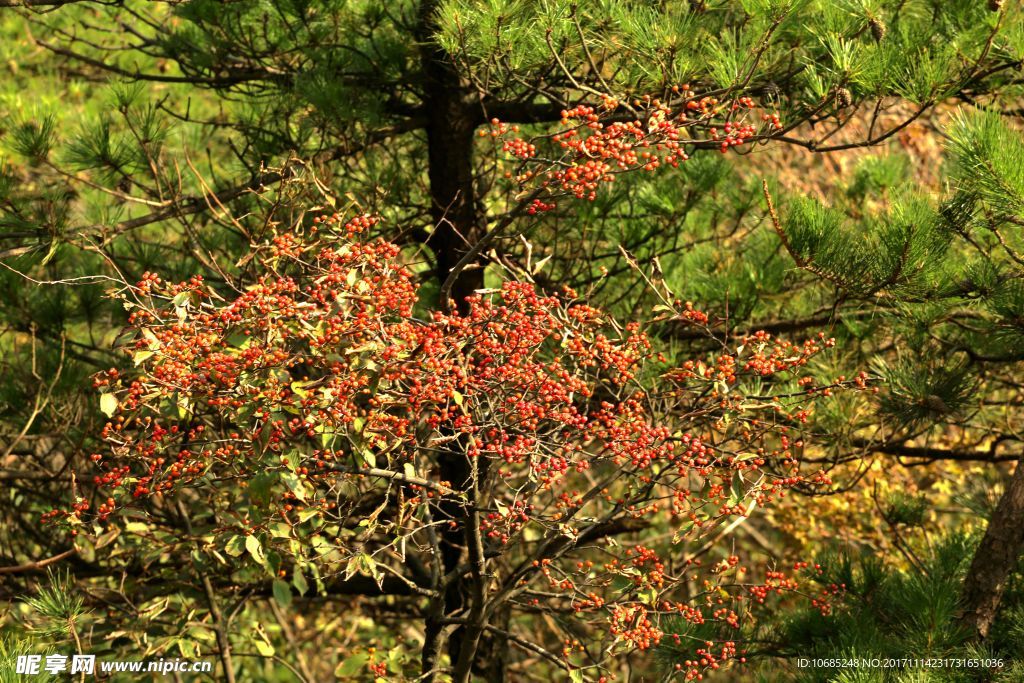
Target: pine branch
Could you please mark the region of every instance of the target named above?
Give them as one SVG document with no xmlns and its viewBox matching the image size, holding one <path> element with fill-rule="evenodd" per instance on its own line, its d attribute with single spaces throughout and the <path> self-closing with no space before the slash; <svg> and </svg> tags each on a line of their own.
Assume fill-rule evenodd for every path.
<svg viewBox="0 0 1024 683">
<path fill-rule="evenodd" d="M 481 104 L 481 120 L 488 120 L 492 118 L 497 118 L 505 123 L 533 123 L 556 122 L 561 119 L 561 113 L 566 107 L 566 103 L 560 102 L 507 101 L 489 101 L 485 99 Z"/>
<path fill-rule="evenodd" d="M 915 112 L 896 125 L 882 133 L 860 141 L 820 147 L 818 142 L 814 140 L 803 140 L 786 136 L 765 136 L 765 139 L 772 139 L 799 146 L 816 153 L 827 153 L 876 146 L 903 130 L 915 121 L 933 106 L 934 102 L 928 101 L 921 104 Z"/>
<path fill-rule="evenodd" d="M 111 0 L 107 1 L 99 0 L 0 0 L 0 8 L 7 7 L 13 8 L 22 7 L 32 8 L 37 7 L 45 7 L 56 8 L 67 5 L 88 3 L 105 6 L 113 6 L 122 4 L 122 0 Z"/>
<path fill-rule="evenodd" d="M 810 259 L 806 259 L 795 249 L 781 225 L 780 219 L 769 191 L 767 180 L 762 180 L 763 193 L 767 203 L 769 213 L 773 227 L 783 246 L 799 268 L 812 273 L 845 289 L 854 289 L 849 283 L 834 274 L 816 266 Z"/>
<path fill-rule="evenodd" d="M 72 548 L 57 555 L 44 559 L 30 562 L 19 565 L 0 567 L 0 575 L 33 572 L 39 571 L 51 565 L 73 556 L 78 552 L 78 548 Z"/>
<path fill-rule="evenodd" d="M 774 334 L 796 332 L 808 329 L 831 329 L 844 320 L 852 320 L 869 319 L 880 314 L 879 310 L 854 310 L 843 313 L 837 313 L 831 312 L 806 318 L 781 319 L 762 322 L 750 322 L 741 328 L 730 328 L 727 332 L 729 338 L 742 338 L 760 330 Z M 694 329 L 688 326 L 684 328 L 676 327 L 669 329 L 665 335 L 677 340 L 699 340 L 708 338 L 707 332 L 701 329 Z"/>
<path fill-rule="evenodd" d="M 1016 461 L 1020 459 L 1020 454 L 1011 454 L 1003 455 L 997 454 L 998 445 L 1006 441 L 1015 440 L 1011 437 L 1005 435 L 1002 439 L 996 439 L 988 449 L 947 449 L 931 447 L 923 447 L 909 446 L 899 441 L 874 441 L 867 439 L 852 439 L 851 445 L 875 453 L 926 460 L 929 462 L 940 461 L 979 462 L 991 463 Z"/>
<path fill-rule="evenodd" d="M 292 78 L 289 74 L 275 73 L 264 70 L 245 70 L 231 73 L 227 76 L 210 77 L 198 76 L 171 76 L 128 70 L 76 52 L 36 39 L 37 44 L 54 53 L 114 74 L 135 80 L 169 83 L 181 83 L 219 87 L 224 87 L 254 81 L 289 82 Z"/>
<path fill-rule="evenodd" d="M 165 207 L 141 216 L 119 222 L 113 226 L 112 233 L 118 235 L 167 219 L 184 217 L 209 210 L 211 204 L 227 204 L 253 192 L 258 192 L 267 186 L 273 185 L 294 177 L 294 163 L 279 171 L 270 171 L 258 174 L 251 180 L 211 194 L 194 195 L 167 201 Z M 422 127 L 424 123 L 421 119 L 411 119 L 400 124 L 368 134 L 357 144 L 350 146 L 337 148 L 314 157 L 312 163 L 317 164 L 329 163 L 364 150 L 375 144 L 391 137 L 415 130 Z M 93 226 L 92 230 L 101 231 L 104 226 Z"/>
</svg>

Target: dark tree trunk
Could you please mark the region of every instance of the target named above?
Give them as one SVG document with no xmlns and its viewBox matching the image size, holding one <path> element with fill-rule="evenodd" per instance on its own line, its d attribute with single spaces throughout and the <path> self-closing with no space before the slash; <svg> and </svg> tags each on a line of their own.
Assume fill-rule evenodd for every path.
<svg viewBox="0 0 1024 683">
<path fill-rule="evenodd" d="M 457 263 L 481 235 L 483 218 L 475 192 L 473 153 L 475 129 L 482 122 L 479 103 L 455 70 L 446 54 L 431 38 L 436 1 L 426 0 L 421 7 L 422 70 L 425 82 L 425 107 L 429 118 L 426 128 L 428 147 L 428 173 L 433 231 L 427 242 L 435 255 L 436 273 L 439 283 L 443 283 Z M 465 297 L 482 287 L 483 277 L 480 267 L 462 270 L 450 292 L 458 310 L 465 310 Z"/>
<path fill-rule="evenodd" d="M 485 681 L 500 683 L 506 681 L 508 676 L 508 660 L 510 645 L 507 639 L 491 632 L 485 632 L 479 647 L 477 660 L 480 677 Z M 498 606 L 487 621 L 488 625 L 496 627 L 504 631 L 508 631 L 511 617 L 511 610 L 508 605 Z"/>
<path fill-rule="evenodd" d="M 443 90 L 431 105 L 431 120 L 427 127 L 428 147 L 428 171 L 431 193 L 433 232 L 427 242 L 435 255 L 436 275 L 439 285 L 447 279 L 455 265 L 482 234 L 474 189 L 474 179 L 472 158 L 474 134 L 477 123 L 458 92 L 448 92 Z M 483 286 L 483 268 L 471 267 L 460 271 L 451 291 L 456 310 L 466 312 L 465 298 Z M 441 302 L 442 307 L 446 307 L 448 302 Z"/>
<path fill-rule="evenodd" d="M 1024 554 L 1024 459 L 1018 464 L 989 522 L 984 536 L 976 551 L 962 589 L 962 602 L 965 607 L 960 621 L 979 639 L 986 638 L 997 613 L 1009 577 L 1016 567 L 1020 557 Z"/>
<path fill-rule="evenodd" d="M 425 108 L 429 117 L 426 128 L 428 148 L 428 174 L 431 202 L 432 232 L 427 241 L 435 257 L 435 275 L 440 286 L 447 280 L 455 267 L 484 232 L 485 218 L 475 191 L 473 154 L 475 130 L 482 121 L 480 105 L 452 66 L 448 57 L 432 38 L 436 0 L 424 0 L 420 8 L 421 67 L 424 78 Z M 425 626 L 425 642 L 422 665 L 424 675 L 436 668 L 442 645 L 443 619 L 458 614 L 463 617 L 470 600 L 469 576 L 452 581 L 446 588 L 443 600 L 432 605 Z M 473 500 L 457 501 L 449 499 L 438 506 L 436 513 L 439 520 L 449 520 L 456 523 L 442 528 L 440 543 L 443 570 L 446 574 L 459 565 L 465 555 L 467 506 L 475 505 Z M 438 456 L 439 477 L 464 493 L 472 488 L 472 468 L 461 441 L 456 441 L 450 449 Z M 465 298 L 483 286 L 483 268 L 471 267 L 459 271 L 450 292 L 455 308 L 464 313 L 468 310 Z M 465 637 L 466 629 L 460 626 L 450 634 L 445 648 L 452 663 L 468 656 L 476 663 L 476 639 L 471 645 Z M 504 657 L 485 640 L 494 661 L 503 662 Z M 486 460 L 481 460 L 477 475 L 481 481 L 486 477 Z M 497 668 L 500 678 L 487 678 L 495 683 L 504 681 L 504 667 L 502 663 Z M 462 653 L 464 647 L 471 647 L 474 652 Z M 447 309 L 448 301 L 440 301 L 441 306 Z"/>
</svg>

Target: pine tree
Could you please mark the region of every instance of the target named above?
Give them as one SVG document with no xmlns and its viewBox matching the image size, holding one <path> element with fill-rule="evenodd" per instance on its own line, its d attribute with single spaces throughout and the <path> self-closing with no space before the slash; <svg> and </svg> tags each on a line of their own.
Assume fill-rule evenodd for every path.
<svg viewBox="0 0 1024 683">
<path fill-rule="evenodd" d="M 959 593 L 975 548 L 974 542 L 958 534 L 934 539 L 931 544 L 918 547 L 914 565 L 897 568 L 875 557 L 842 555 L 820 558 L 830 568 L 820 581 L 846 585 L 846 600 L 827 617 L 810 611 L 792 613 L 772 630 L 760 634 L 768 649 L 773 649 L 796 681 L 842 683 L 850 681 L 931 680 L 953 683 L 979 681 L 1009 682 L 1021 678 L 1020 645 L 1021 612 L 1019 582 L 1008 595 L 1009 610 L 999 629 L 984 644 L 973 641 L 970 630 L 959 623 Z M 815 666 L 810 662 L 847 658 L 862 662 L 856 667 Z M 956 661 L 973 662 L 970 666 L 956 666 Z"/>
<path fill-rule="evenodd" d="M 851 430 L 851 440 L 870 449 L 926 460 L 957 458 L 985 462 L 1018 461 L 1021 457 L 1018 377 L 1024 356 L 1022 241 L 1020 237 L 1024 191 L 1020 160 L 1024 155 L 1024 140 L 994 112 L 955 117 L 949 129 L 949 189 L 937 202 L 908 185 L 894 190 L 887 205 L 865 216 L 859 204 L 828 207 L 815 200 L 795 198 L 788 202 L 777 228 L 782 242 L 795 264 L 841 289 L 844 308 L 871 305 L 874 317 L 888 332 L 884 345 L 892 344 L 895 352 L 876 351 L 875 364 L 889 386 L 870 434 Z M 995 617 L 1003 589 L 1024 550 L 1024 537 L 1019 536 L 1024 516 L 1020 501 L 1024 468 L 1017 468 L 991 518 L 964 588 L 964 620 L 984 638 Z M 966 449 L 906 445 L 909 441 L 941 443 L 954 428 Z"/>
</svg>

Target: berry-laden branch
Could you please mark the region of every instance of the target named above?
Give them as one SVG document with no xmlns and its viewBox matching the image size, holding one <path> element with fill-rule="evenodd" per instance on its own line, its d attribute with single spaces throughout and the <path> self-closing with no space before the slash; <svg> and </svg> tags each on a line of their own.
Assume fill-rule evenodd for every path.
<svg viewBox="0 0 1024 683">
<path fill-rule="evenodd" d="M 637 171 L 654 171 L 665 166 L 676 167 L 688 160 L 693 149 L 716 148 L 723 153 L 750 143 L 757 138 L 783 128 L 777 113 L 760 111 L 752 98 L 744 96 L 722 101 L 712 96 L 698 96 L 687 84 L 673 89 L 678 96 L 672 105 L 656 98 L 646 97 L 635 100 L 628 106 L 613 97 L 605 97 L 599 106 L 580 105 L 562 111 L 558 128 L 525 139 L 519 126 L 507 124 L 496 118 L 491 120 L 490 131 L 480 130 L 478 136 L 500 141 L 502 151 L 519 160 L 518 168 L 504 174 L 522 189 L 532 185 L 547 188 L 547 197 L 531 198 L 532 214 L 555 208 L 554 200 L 560 197 L 595 200 L 600 186 L 614 181 L 617 175 Z M 757 123 L 750 120 L 752 114 L 757 115 Z"/>
<path fill-rule="evenodd" d="M 459 612 L 436 615 L 438 623 L 463 628 L 450 674 L 468 681 L 491 615 L 511 609 L 513 641 L 528 651 L 559 652 L 563 666 L 581 680 L 612 680 L 617 660 L 671 641 L 694 653 L 680 675 L 693 678 L 742 656 L 741 628 L 768 594 L 799 590 L 795 577 L 774 571 L 752 581 L 738 555 L 708 567 L 685 552 L 797 486 L 826 485 L 827 476 L 800 464 L 803 440 L 797 429 L 832 389 L 863 387 L 863 378 L 830 384 L 830 391 L 808 391 L 807 364 L 833 342 L 820 335 L 798 345 L 761 332 L 738 339 L 739 346 L 716 355 L 672 364 L 655 352 L 639 321 L 621 325 L 568 289 L 555 297 L 516 281 L 471 297 L 466 312 L 417 317 L 414 278 L 397 245 L 361 237 L 377 219 L 330 216 L 280 234 L 256 253 L 258 279 L 228 300 L 198 278 L 172 285 L 151 273 L 121 292 L 130 313 L 129 369 L 112 369 L 96 377 L 101 409 L 111 416 L 101 435 L 107 447 L 94 453 L 96 495 L 45 516 L 79 531 L 153 509 L 152 504 L 188 492 L 191 518 L 203 521 L 209 561 L 246 566 L 303 596 L 311 590 L 308 577 L 367 577 L 378 585 L 382 600 L 398 585 L 414 620 L 447 604 L 438 598 L 451 589 L 466 590 Z M 569 635 L 563 644 L 521 624 L 544 614 L 573 615 L 589 643 Z M 473 464 L 468 483 L 440 480 L 438 458 L 457 442 Z M 462 528 L 465 559 L 446 574 L 438 568 L 439 535 Z M 657 320 L 702 327 L 708 316 L 686 303 L 669 300 L 658 307 Z M 831 590 L 810 597 L 827 612 Z"/>
<path fill-rule="evenodd" d="M 515 190 L 512 205 L 502 218 L 481 235 L 451 269 L 442 283 L 440 300 L 446 309 L 450 308 L 449 296 L 461 273 L 476 261 L 516 219 L 554 210 L 560 198 L 595 200 L 601 187 L 612 183 L 618 175 L 637 171 L 652 172 L 664 167 L 676 167 L 687 160 L 694 149 L 713 146 L 723 153 L 746 144 L 759 135 L 782 128 L 776 113 L 761 113 L 759 126 L 746 120 L 756 105 L 750 97 L 739 97 L 725 103 L 712 96 L 699 97 L 685 85 L 676 89 L 678 111 L 660 100 L 648 97 L 634 100 L 629 107 L 607 95 L 598 107 L 581 105 L 561 111 L 558 126 L 529 138 L 522 137 L 520 127 L 492 117 L 489 130 L 479 130 L 477 136 L 501 143 L 501 151 L 517 162 L 516 169 L 505 171 L 505 178 L 513 181 Z"/>
</svg>

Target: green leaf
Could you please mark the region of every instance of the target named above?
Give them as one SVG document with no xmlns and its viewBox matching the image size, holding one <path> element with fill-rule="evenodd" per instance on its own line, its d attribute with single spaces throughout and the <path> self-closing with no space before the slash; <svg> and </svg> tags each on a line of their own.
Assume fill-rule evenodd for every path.
<svg viewBox="0 0 1024 683">
<path fill-rule="evenodd" d="M 305 595 L 309 588 L 308 583 L 303 573 L 299 567 L 294 568 L 292 584 L 300 596 Z"/>
<path fill-rule="evenodd" d="M 119 404 L 117 397 L 111 393 L 102 393 L 100 399 L 100 408 L 103 413 L 109 417 L 113 416 L 117 409 Z"/>
<path fill-rule="evenodd" d="M 261 656 L 266 657 L 271 657 L 275 654 L 275 650 L 273 646 L 266 638 L 266 636 L 261 634 L 261 637 L 253 638 L 253 644 Z"/>
<path fill-rule="evenodd" d="M 305 502 L 306 500 L 306 490 L 301 480 L 297 475 L 290 472 L 281 473 L 281 479 L 289 488 L 298 500 Z"/>
<path fill-rule="evenodd" d="M 353 556 L 347 561 L 344 577 L 346 581 L 350 579 L 358 573 L 360 569 L 360 561 L 359 556 Z"/>
<path fill-rule="evenodd" d="M 138 366 L 147 360 L 155 355 L 155 352 L 150 350 L 143 350 L 137 351 L 133 354 L 133 361 L 135 366 Z"/>
<path fill-rule="evenodd" d="M 369 555 L 365 553 L 361 553 L 359 556 L 362 572 L 376 579 L 380 578 L 381 574 L 377 567 L 376 561 Z"/>
<path fill-rule="evenodd" d="M 387 654 L 387 661 L 388 669 L 391 673 L 398 674 L 402 673 L 403 666 L 402 666 L 406 659 L 404 650 L 401 646 L 397 646 L 390 649 Z"/>
<path fill-rule="evenodd" d="M 289 584 L 280 579 L 275 579 L 272 584 L 272 589 L 273 595 L 278 604 L 285 608 L 290 607 L 292 600 L 291 590 Z"/>
<path fill-rule="evenodd" d="M 350 677 L 357 676 L 363 673 L 369 658 L 366 653 L 361 653 L 350 656 L 339 663 L 334 672 L 335 677 Z"/>
<path fill-rule="evenodd" d="M 672 545 L 677 544 L 690 533 L 696 524 L 694 520 L 689 519 L 685 519 L 675 531 L 672 538 Z"/>
<path fill-rule="evenodd" d="M 175 642 L 181 655 L 186 658 L 194 659 L 199 657 L 198 645 L 195 642 L 181 638 L 176 638 Z"/>
<path fill-rule="evenodd" d="M 376 456 L 370 449 L 361 449 L 358 453 L 358 459 L 361 461 L 359 465 L 371 468 L 376 468 L 377 465 Z"/>
<path fill-rule="evenodd" d="M 336 438 L 336 432 L 332 431 L 328 431 L 324 429 L 323 425 L 317 425 L 317 431 L 321 432 L 320 435 L 320 439 L 321 447 L 326 450 L 330 450 L 331 449 Z"/>
<path fill-rule="evenodd" d="M 232 557 L 239 557 L 246 551 L 246 541 L 241 535 L 235 535 L 229 538 L 225 546 L 225 552 Z"/>
<path fill-rule="evenodd" d="M 254 502 L 260 504 L 265 504 L 269 502 L 271 489 L 274 484 L 277 480 L 277 475 L 270 473 L 263 472 L 254 476 L 250 481 L 248 487 L 249 498 Z"/>
<path fill-rule="evenodd" d="M 300 523 L 305 522 L 321 513 L 320 509 L 316 507 L 307 507 L 299 512 L 298 517 Z"/>
<path fill-rule="evenodd" d="M 185 419 L 191 415 L 192 411 L 192 401 L 187 397 L 179 393 L 180 394 L 176 394 L 176 400 L 179 418 Z"/>
<path fill-rule="evenodd" d="M 148 328 L 144 328 L 142 331 L 142 335 L 147 341 L 151 350 L 155 350 L 160 349 L 162 345 L 158 337 Z"/>
<path fill-rule="evenodd" d="M 730 506 L 736 506 L 744 499 L 745 495 L 743 484 L 743 479 L 740 472 L 736 472 L 731 483 L 730 494 L 727 504 Z"/>
<path fill-rule="evenodd" d="M 319 555 L 325 555 L 333 551 L 334 547 L 325 539 L 322 536 L 318 535 L 313 537 L 311 543 L 315 552 Z"/>
<path fill-rule="evenodd" d="M 271 536 L 277 538 L 289 538 L 292 534 L 291 526 L 284 522 L 273 522 L 268 526 Z"/>
<path fill-rule="evenodd" d="M 257 537 L 252 535 L 246 537 L 245 542 L 245 547 L 254 560 L 261 564 L 265 561 L 265 557 L 262 545 Z"/>
<path fill-rule="evenodd" d="M 302 399 L 307 399 L 310 393 L 305 388 L 314 382 L 292 382 L 290 386 L 292 391 L 298 396 Z"/>
</svg>

